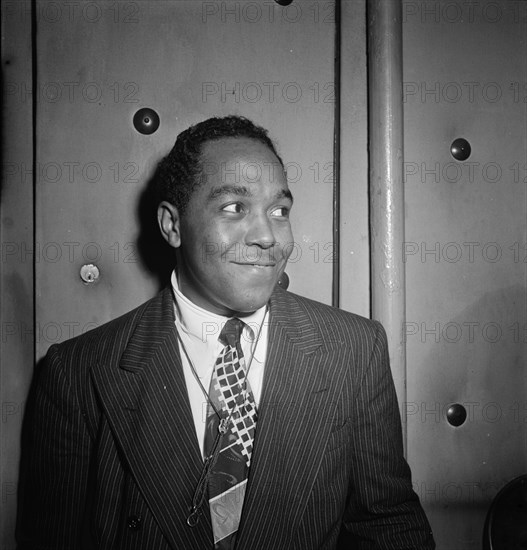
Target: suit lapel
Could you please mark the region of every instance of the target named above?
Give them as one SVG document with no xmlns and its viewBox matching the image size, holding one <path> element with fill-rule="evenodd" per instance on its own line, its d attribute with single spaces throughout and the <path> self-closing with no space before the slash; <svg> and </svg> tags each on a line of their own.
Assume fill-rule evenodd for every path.
<svg viewBox="0 0 527 550">
<path fill-rule="evenodd" d="M 336 369 L 329 369 L 322 354 L 324 348 L 319 332 L 306 312 L 287 292 L 277 289 L 271 298 L 268 354 L 266 360 L 263 390 L 259 408 L 258 419 L 252 462 L 237 548 L 264 548 L 274 535 L 285 547 L 303 513 L 307 499 L 313 485 L 331 427 L 334 403 L 340 386 Z"/>
<path fill-rule="evenodd" d="M 196 437 L 175 331 L 172 296 L 168 288 L 151 302 L 140 319 L 120 361 L 112 360 L 98 364 L 92 371 L 93 380 L 107 418 L 132 475 L 165 536 L 173 547 L 206 548 L 211 546 L 212 532 L 207 509 L 194 529 L 186 525 L 190 505 L 203 465 Z M 334 404 L 343 374 L 329 367 L 329 360 L 322 355 L 323 343 L 316 327 L 306 310 L 287 293 L 278 288 L 270 299 L 269 341 L 254 449 L 237 548 L 260 548 L 270 525 L 279 534 L 284 546 L 301 518 L 319 466 L 330 430 Z"/>
<path fill-rule="evenodd" d="M 174 319 L 172 295 L 169 289 L 165 289 L 148 307 L 139 321 L 118 365 L 101 363 L 93 372 L 93 379 L 107 417 L 133 477 L 165 536 L 175 549 L 183 544 L 193 547 L 207 547 L 212 539 L 209 514 L 204 513 L 198 526 L 191 528 L 186 523 L 192 498 L 203 464 L 197 440 L 179 353 Z"/>
</svg>

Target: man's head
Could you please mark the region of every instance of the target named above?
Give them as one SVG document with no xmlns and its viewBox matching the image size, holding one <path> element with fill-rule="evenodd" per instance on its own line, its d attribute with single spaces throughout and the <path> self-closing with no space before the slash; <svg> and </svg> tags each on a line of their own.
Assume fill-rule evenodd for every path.
<svg viewBox="0 0 527 550">
<path fill-rule="evenodd" d="M 225 315 L 239 315 L 252 312 L 267 302 L 285 266 L 292 249 L 293 241 L 289 219 L 292 202 L 282 162 L 265 130 L 244 118 L 231 116 L 210 119 L 190 128 L 178 136 L 175 146 L 162 162 L 159 173 L 160 203 L 157 216 L 164 239 L 176 250 L 178 280 L 182 292 L 196 304 L 210 311 Z"/>
<path fill-rule="evenodd" d="M 256 125 L 246 118 L 239 116 L 227 116 L 210 118 L 190 127 L 179 134 L 171 151 L 161 162 L 158 168 L 157 190 L 159 202 L 166 201 L 177 207 L 180 215 L 183 215 L 194 190 L 215 168 L 209 163 L 204 164 L 202 156 L 202 147 L 204 143 L 222 138 L 233 137 L 240 138 L 244 137 L 256 140 L 267 146 L 272 152 L 276 158 L 277 163 L 274 169 L 284 169 L 283 163 L 265 129 Z"/>
</svg>

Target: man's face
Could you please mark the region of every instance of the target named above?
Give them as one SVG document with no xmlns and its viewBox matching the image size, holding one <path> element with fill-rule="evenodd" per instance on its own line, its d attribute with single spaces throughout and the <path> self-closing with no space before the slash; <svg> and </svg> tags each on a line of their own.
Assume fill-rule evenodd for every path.
<svg viewBox="0 0 527 550">
<path fill-rule="evenodd" d="M 201 157 L 205 177 L 203 183 L 195 189 L 188 206 L 180 221 L 180 244 L 177 255 L 179 284 L 184 295 L 203 308 L 218 314 L 227 315 L 250 313 L 266 304 L 285 267 L 293 245 L 289 214 L 292 204 L 292 197 L 288 189 L 286 178 L 276 156 L 261 141 L 245 138 L 225 138 L 203 144 Z"/>
</svg>

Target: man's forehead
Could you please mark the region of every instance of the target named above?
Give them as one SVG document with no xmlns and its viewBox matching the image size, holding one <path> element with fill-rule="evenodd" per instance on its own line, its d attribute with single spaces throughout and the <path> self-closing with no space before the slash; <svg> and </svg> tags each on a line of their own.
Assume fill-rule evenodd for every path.
<svg viewBox="0 0 527 550">
<path fill-rule="evenodd" d="M 287 188 L 287 182 L 282 164 L 270 148 L 265 144 L 255 139 L 242 137 L 228 137 L 204 143 L 201 153 L 202 172 L 208 182 L 215 186 L 245 184 L 269 183 L 278 185 Z"/>
<path fill-rule="evenodd" d="M 278 159 L 269 146 L 256 139 L 243 137 L 227 137 L 208 141 L 202 145 L 201 152 L 202 161 L 211 161 L 226 163 L 233 163 L 238 162 L 242 159 L 249 162 L 256 162 L 260 161 L 269 162 L 280 164 Z"/>
</svg>

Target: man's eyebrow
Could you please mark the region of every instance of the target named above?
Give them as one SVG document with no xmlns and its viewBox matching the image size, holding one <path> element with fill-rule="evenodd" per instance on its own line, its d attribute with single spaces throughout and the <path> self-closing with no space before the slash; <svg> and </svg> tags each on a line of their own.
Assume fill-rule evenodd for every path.
<svg viewBox="0 0 527 550">
<path fill-rule="evenodd" d="M 220 187 L 213 187 L 209 193 L 208 200 L 211 201 L 219 197 L 227 195 L 233 195 L 247 197 L 252 195 L 251 191 L 245 186 L 224 185 Z"/>
<path fill-rule="evenodd" d="M 244 186 L 225 185 L 220 187 L 213 187 L 209 193 L 207 199 L 208 201 L 212 201 L 220 197 L 228 195 L 232 195 L 244 197 L 249 197 L 253 195 L 250 189 Z M 293 201 L 293 196 L 289 189 L 283 189 L 276 193 L 275 197 L 278 201 L 278 199 L 286 198 Z"/>
</svg>

